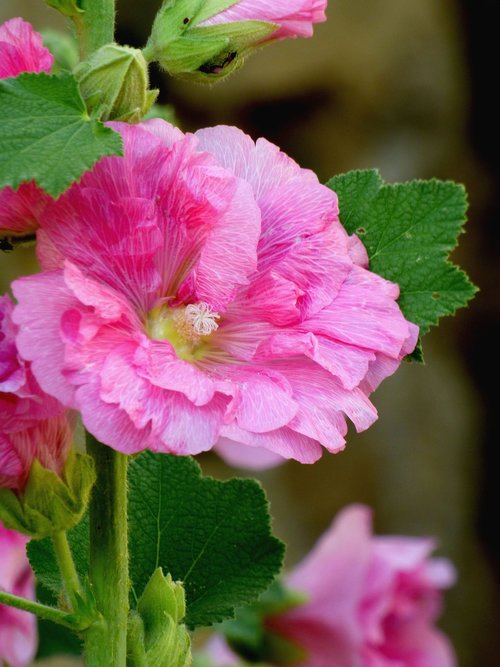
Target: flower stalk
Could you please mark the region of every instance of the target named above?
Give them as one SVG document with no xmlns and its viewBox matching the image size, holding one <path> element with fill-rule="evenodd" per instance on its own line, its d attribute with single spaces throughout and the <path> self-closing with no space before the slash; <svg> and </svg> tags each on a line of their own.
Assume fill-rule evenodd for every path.
<svg viewBox="0 0 500 667">
<path fill-rule="evenodd" d="M 114 38 L 115 20 L 115 0 L 81 0 L 81 7 L 83 11 L 81 18 L 79 33 L 80 45 L 82 58 L 86 58 L 106 44 L 113 42 Z"/>
<path fill-rule="evenodd" d="M 78 596 L 82 596 L 82 590 L 80 582 L 69 545 L 66 532 L 62 531 L 55 533 L 52 537 L 52 541 L 58 564 L 62 579 L 64 583 L 65 590 L 72 607 L 76 610 L 78 606 Z"/>
<path fill-rule="evenodd" d="M 129 587 L 127 521 L 127 456 L 101 444 L 89 435 L 87 443 L 87 451 L 94 459 L 97 475 L 90 505 L 90 581 L 100 619 L 89 628 L 85 635 L 85 648 L 88 667 L 125 667 L 127 650 L 127 622 L 129 610 Z"/>
<path fill-rule="evenodd" d="M 47 620 L 66 627 L 76 632 L 78 632 L 83 629 L 79 620 L 76 616 L 67 613 L 61 610 L 3 591 L 0 591 L 0 604 L 7 605 L 23 611 L 26 611 L 36 615 L 41 619 Z"/>
</svg>

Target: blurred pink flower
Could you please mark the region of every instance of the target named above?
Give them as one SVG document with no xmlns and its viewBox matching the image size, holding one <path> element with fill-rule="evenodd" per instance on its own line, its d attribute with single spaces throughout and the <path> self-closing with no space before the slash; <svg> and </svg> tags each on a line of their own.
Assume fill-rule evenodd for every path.
<svg viewBox="0 0 500 667">
<path fill-rule="evenodd" d="M 35 615 L 0 604 L 0 664 L 6 663 L 11 667 L 24 667 L 31 663 L 35 655 L 37 643 L 37 632 Z M 35 599 L 34 578 L 26 557 L 25 548 L 28 538 L 14 531 L 5 529 L 0 521 L 0 590 L 30 599 Z"/>
<path fill-rule="evenodd" d="M 211 25 L 249 20 L 273 23 L 280 27 L 266 41 L 298 36 L 309 37 L 313 35 L 313 24 L 323 22 L 327 19 L 325 13 L 327 0 L 275 0 L 271 3 L 266 0 L 239 0 L 223 11 L 199 24 L 200 27 Z"/>
<path fill-rule="evenodd" d="M 50 72 L 53 66 L 54 58 L 48 49 L 43 46 L 41 35 L 33 30 L 32 26 L 20 18 L 14 18 L 0 25 L 0 79 L 16 76 L 24 72 Z M 0 232 L 16 235 L 25 235 L 34 232 L 38 226 L 38 217 L 49 197 L 33 183 L 24 183 L 15 191 L 8 187 L 0 189 Z"/>
<path fill-rule="evenodd" d="M 14 317 L 20 329 L 16 342 L 44 391 L 81 412 L 85 427 L 104 443 L 129 454 L 146 448 L 186 455 L 237 442 L 310 464 L 321 455 L 321 445 L 334 452 L 344 448 L 347 415 L 359 430 L 369 427 L 378 416 L 367 396 L 415 345 L 418 328 L 404 319 L 396 303 L 399 287 L 366 270 L 367 257 L 360 240 L 348 236 L 339 222 L 336 195 L 266 140 L 253 141 L 236 128 L 218 127 L 187 135 L 157 119 L 137 126 L 112 124 L 124 136 L 125 158 L 105 158 L 42 213 L 39 255 L 46 272 L 16 281 L 12 287 L 19 302 Z"/>
<path fill-rule="evenodd" d="M 432 539 L 424 538 L 371 536 L 371 511 L 365 506 L 353 505 L 343 510 L 306 558 L 296 567 L 287 579 L 288 586 L 309 596 L 309 602 L 268 620 L 268 628 L 307 650 L 308 657 L 299 667 L 419 667 L 453 667 L 457 664 L 449 640 L 433 625 L 441 610 L 442 590 L 454 584 L 455 572 L 448 560 L 428 557 L 436 545 Z"/>
<path fill-rule="evenodd" d="M 30 365 L 19 357 L 15 342 L 16 328 L 11 318 L 13 305 L 8 295 L 3 295 L 0 299 L 0 487 L 20 489 L 24 486 L 33 459 L 37 458 L 43 466 L 60 473 L 64 465 L 71 439 L 71 428 L 61 403 L 42 392 L 31 371 Z"/>
<path fill-rule="evenodd" d="M 43 46 L 42 36 L 33 30 L 32 25 L 20 18 L 13 18 L 0 25 L 0 79 L 16 76 L 24 72 L 50 72 L 53 65 L 54 59 L 49 50 Z"/>
</svg>

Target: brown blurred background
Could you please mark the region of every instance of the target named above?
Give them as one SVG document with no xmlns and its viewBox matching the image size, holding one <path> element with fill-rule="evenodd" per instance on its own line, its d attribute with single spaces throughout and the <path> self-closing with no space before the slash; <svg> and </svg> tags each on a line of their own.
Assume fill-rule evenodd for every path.
<svg viewBox="0 0 500 667">
<path fill-rule="evenodd" d="M 378 423 L 363 435 L 350 434 L 346 451 L 338 456 L 326 455 L 314 467 L 290 463 L 260 476 L 272 500 L 276 532 L 289 542 L 288 561 L 293 564 L 312 544 L 341 506 L 358 500 L 374 506 L 377 531 L 438 536 L 442 553 L 453 559 L 459 571 L 459 584 L 447 596 L 443 625 L 457 648 L 460 667 L 497 667 L 500 663 L 500 616 L 498 612 L 500 573 L 500 535 L 496 509 L 499 505 L 497 431 L 493 388 L 499 336 L 498 301 L 498 204 L 495 197 L 500 161 L 495 142 L 497 123 L 495 106 L 489 101 L 494 42 L 494 0 L 343 0 L 330 0 L 328 23 L 317 27 L 314 40 L 297 40 L 271 46 L 250 58 L 245 67 L 227 81 L 210 88 L 171 80 L 154 70 L 152 83 L 161 88 L 161 101 L 174 104 L 182 128 L 187 130 L 218 123 L 236 124 L 255 137 L 266 136 L 302 164 L 315 170 L 322 180 L 351 168 L 379 167 L 386 180 L 436 177 L 463 181 L 469 191 L 471 203 L 469 227 L 454 258 L 465 267 L 482 290 L 469 307 L 425 338 L 426 366 L 404 365 L 396 375 L 384 383 L 373 399 L 381 413 Z M 136 46 L 144 45 L 159 0 L 126 0 L 119 0 L 118 40 Z M 20 14 L 39 28 L 65 25 L 41 0 L 0 0 L 0 22 Z M 33 269 L 32 251 L 22 250 L 0 257 L 0 287 L 5 290 L 13 276 Z M 209 454 L 201 459 L 206 471 L 219 476 L 235 474 Z"/>
</svg>

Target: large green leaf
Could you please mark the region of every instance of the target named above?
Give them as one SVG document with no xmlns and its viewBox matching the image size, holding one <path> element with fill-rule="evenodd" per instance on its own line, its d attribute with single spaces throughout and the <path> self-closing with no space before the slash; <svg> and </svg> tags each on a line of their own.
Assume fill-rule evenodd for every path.
<svg viewBox="0 0 500 667">
<path fill-rule="evenodd" d="M 253 602 L 268 588 L 281 568 L 284 552 L 284 544 L 271 535 L 268 503 L 262 488 L 255 480 L 234 479 L 222 482 L 209 477 L 202 477 L 200 467 L 192 458 L 145 452 L 129 464 L 129 526 L 130 570 L 134 598 L 139 598 L 154 571 L 160 567 L 185 585 L 187 606 L 186 623 L 191 626 L 209 625 L 233 616 L 235 608 Z M 50 538 L 28 544 L 28 555 L 39 582 L 58 598 L 62 585 Z M 69 531 L 68 536 L 77 569 L 83 582 L 88 574 L 89 552 L 89 525 L 87 515 L 82 522 Z"/>
<path fill-rule="evenodd" d="M 25 181 L 34 180 L 51 195 L 58 196 L 104 155 L 121 155 L 122 143 L 120 135 L 88 115 L 74 76 L 65 72 L 56 77 L 45 74 L 25 73 L 16 78 L 8 78 L 0 81 L 0 187 L 9 186 L 15 188 Z"/>
<path fill-rule="evenodd" d="M 448 260 L 449 253 L 454 249 L 466 218 L 467 202 L 465 189 L 459 184 L 434 180 L 418 181 L 392 185 L 385 184 L 377 170 L 352 171 L 333 178 L 326 184 L 339 195 L 340 220 L 348 232 L 357 234 L 366 247 L 372 271 L 398 284 L 401 290 L 399 304 L 407 319 L 417 324 L 422 335 L 443 316 L 453 314 L 457 309 L 466 305 L 477 290 L 466 274 Z"/>
<path fill-rule="evenodd" d="M 131 463 L 129 471 L 129 510 L 131 565 L 131 577 L 136 597 L 140 596 L 153 571 L 159 566 L 184 583 L 187 602 L 186 623 L 191 626 L 208 625 L 233 616 L 235 608 L 252 602 L 270 585 L 281 567 L 284 550 L 283 544 L 271 535 L 267 500 L 261 486 L 254 480 L 234 479 L 222 482 L 202 476 L 198 464 L 191 458 L 146 452 Z"/>
</svg>

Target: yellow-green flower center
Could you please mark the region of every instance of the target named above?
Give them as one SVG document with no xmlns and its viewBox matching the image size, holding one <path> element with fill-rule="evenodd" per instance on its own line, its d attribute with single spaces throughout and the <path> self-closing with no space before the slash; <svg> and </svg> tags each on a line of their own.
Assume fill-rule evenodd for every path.
<svg viewBox="0 0 500 667">
<path fill-rule="evenodd" d="M 158 306 L 151 310 L 148 316 L 147 329 L 149 336 L 155 340 L 166 340 L 171 343 L 179 357 L 189 361 L 198 360 L 202 357 L 207 346 L 206 340 L 218 327 L 217 321 L 221 317 L 205 302 L 171 308 L 165 305 Z"/>
</svg>

